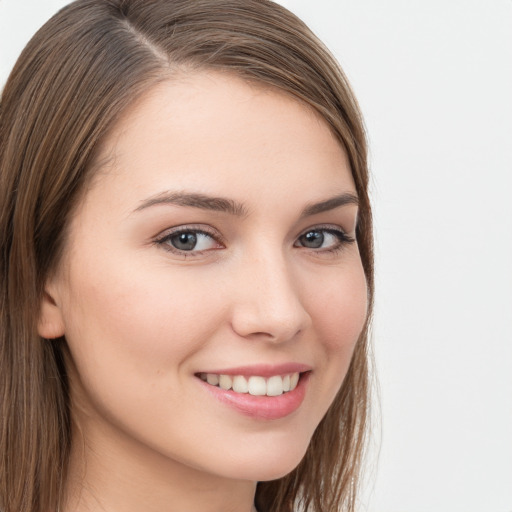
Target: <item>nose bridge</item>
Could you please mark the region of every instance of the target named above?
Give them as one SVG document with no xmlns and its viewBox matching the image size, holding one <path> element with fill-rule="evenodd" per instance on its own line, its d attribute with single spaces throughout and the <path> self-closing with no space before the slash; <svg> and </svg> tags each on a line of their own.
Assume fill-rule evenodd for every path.
<svg viewBox="0 0 512 512">
<path fill-rule="evenodd" d="M 292 338 L 298 333 L 306 328 L 310 321 L 310 317 L 304 306 L 297 280 L 294 278 L 293 265 L 282 251 L 274 248 L 245 257 L 241 265 L 240 286 L 233 314 L 233 329 L 242 336 L 260 335 L 275 341 L 285 341 Z"/>
</svg>

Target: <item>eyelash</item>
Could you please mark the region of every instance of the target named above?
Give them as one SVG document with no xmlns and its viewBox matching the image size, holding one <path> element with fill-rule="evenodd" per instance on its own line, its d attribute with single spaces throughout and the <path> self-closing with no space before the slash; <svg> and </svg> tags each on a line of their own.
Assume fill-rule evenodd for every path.
<svg viewBox="0 0 512 512">
<path fill-rule="evenodd" d="M 307 235 L 308 233 L 317 232 L 326 233 L 335 237 L 338 241 L 331 247 L 322 249 L 308 248 L 315 253 L 326 254 L 336 254 L 340 252 L 348 245 L 355 243 L 356 239 L 350 236 L 340 228 L 329 225 L 321 225 L 319 226 L 314 226 L 305 230 L 297 238 L 297 242 L 302 237 Z M 302 246 L 298 246 L 300 247 L 309 248 Z M 296 248 L 297 245 L 293 244 Z"/>
<path fill-rule="evenodd" d="M 328 254 L 334 254 L 343 250 L 346 246 L 355 242 L 355 239 L 347 234 L 341 228 L 331 226 L 316 226 L 306 229 L 297 237 L 297 241 L 294 243 L 294 247 L 309 249 L 315 253 Z M 223 239 L 217 231 L 203 226 L 197 226 L 192 225 L 188 226 L 181 226 L 165 233 L 164 235 L 156 239 L 154 243 L 170 252 L 186 258 L 200 256 L 206 252 L 215 249 L 195 250 L 190 251 L 178 249 L 171 244 L 171 238 L 181 234 L 187 234 L 202 235 L 206 236 L 219 245 L 224 245 Z M 337 238 L 337 243 L 328 248 L 309 248 L 302 245 L 296 245 L 299 240 L 308 234 L 315 232 L 326 233 Z"/>
<path fill-rule="evenodd" d="M 187 251 L 178 249 L 171 244 L 171 238 L 181 234 L 188 234 L 203 235 L 220 245 L 224 245 L 223 239 L 217 231 L 204 226 L 198 226 L 191 225 L 187 226 L 181 226 L 165 233 L 164 235 L 156 239 L 155 243 L 170 252 L 186 258 L 191 257 L 199 256 L 211 249 L 200 251 L 195 250 Z"/>
</svg>

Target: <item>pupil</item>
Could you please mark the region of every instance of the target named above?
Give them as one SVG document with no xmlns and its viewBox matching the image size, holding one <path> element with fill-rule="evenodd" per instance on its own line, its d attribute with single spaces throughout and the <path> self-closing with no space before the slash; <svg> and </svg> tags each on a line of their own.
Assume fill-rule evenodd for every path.
<svg viewBox="0 0 512 512">
<path fill-rule="evenodd" d="M 303 236 L 303 240 L 302 242 L 304 246 L 311 248 L 318 248 L 322 246 L 324 241 L 324 236 L 322 232 L 310 232 L 304 235 Z"/>
<path fill-rule="evenodd" d="M 194 249 L 197 243 L 197 236 L 192 233 L 181 233 L 172 237 L 171 241 L 174 247 L 181 250 L 190 250 Z"/>
</svg>

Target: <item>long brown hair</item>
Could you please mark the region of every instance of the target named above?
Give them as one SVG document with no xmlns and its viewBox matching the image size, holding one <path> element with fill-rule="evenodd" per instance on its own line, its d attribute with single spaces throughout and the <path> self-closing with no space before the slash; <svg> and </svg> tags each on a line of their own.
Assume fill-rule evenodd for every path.
<svg viewBox="0 0 512 512">
<path fill-rule="evenodd" d="M 369 313 L 346 377 L 336 399 L 315 432 L 304 459 L 295 470 L 281 479 L 257 485 L 256 504 L 262 512 L 284 512 L 296 509 L 320 512 L 353 511 L 368 422 L 368 328 L 373 296 L 373 255 L 365 135 L 359 108 L 341 69 L 326 49 L 299 19 L 282 7 L 265 0 L 79 0 L 59 11 L 30 41 L 14 67 L 1 96 L 0 111 L 0 508 L 1 512 L 47 512 L 56 510 L 62 497 L 71 442 L 69 395 L 63 353 L 65 339 L 47 340 L 37 336 L 38 313 L 46 279 L 58 263 L 63 248 L 69 216 L 94 170 L 94 161 L 99 145 L 124 110 L 138 97 L 159 81 L 171 79 L 174 71 L 181 67 L 226 71 L 286 92 L 319 111 L 347 152 L 360 203 L 357 238 L 368 285 Z"/>
</svg>

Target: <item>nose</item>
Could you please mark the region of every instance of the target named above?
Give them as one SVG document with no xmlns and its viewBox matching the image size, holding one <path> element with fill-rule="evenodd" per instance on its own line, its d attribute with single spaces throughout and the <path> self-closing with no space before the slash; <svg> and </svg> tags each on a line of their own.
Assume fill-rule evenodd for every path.
<svg viewBox="0 0 512 512">
<path fill-rule="evenodd" d="M 291 267 L 282 256 L 278 257 L 256 257 L 242 263 L 239 278 L 235 281 L 237 288 L 233 296 L 232 327 L 237 334 L 245 338 L 265 340 L 278 343 L 290 340 L 308 328 L 311 323 L 311 318 L 303 303 L 303 294 L 300 288 L 300 284 L 293 274 Z"/>
</svg>

